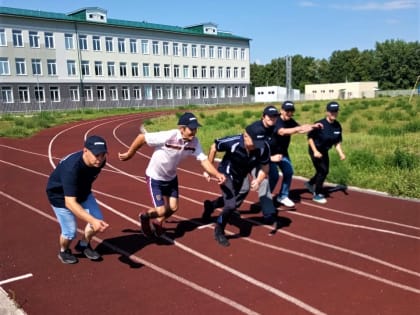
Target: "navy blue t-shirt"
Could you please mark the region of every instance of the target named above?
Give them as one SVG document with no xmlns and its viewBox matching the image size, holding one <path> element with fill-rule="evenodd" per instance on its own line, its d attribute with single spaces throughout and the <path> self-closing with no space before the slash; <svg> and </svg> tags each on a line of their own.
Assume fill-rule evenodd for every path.
<svg viewBox="0 0 420 315">
<path fill-rule="evenodd" d="M 284 128 L 294 128 L 300 125 L 292 118 L 289 120 L 285 121 L 280 118 L 282 117 L 279 117 L 277 121 L 275 126 L 274 131 L 270 145 L 271 155 L 277 154 L 281 154 L 288 157 L 288 149 L 291 139 L 291 135 L 282 135 L 282 136 L 278 134 L 278 130 Z"/>
<path fill-rule="evenodd" d="M 54 206 L 64 208 L 65 206 L 64 196 L 76 197 L 78 203 L 80 203 L 86 200 L 88 196 L 91 192 L 92 184 L 95 180 L 103 167 L 105 166 L 106 162 L 105 160 L 101 167 L 88 167 L 84 162 L 82 157 L 83 155 L 83 151 L 79 151 L 71 154 L 62 159 L 50 176 L 47 184 L 46 191 L 50 203 Z"/>
<path fill-rule="evenodd" d="M 248 153 L 245 147 L 243 135 L 230 136 L 214 140 L 218 152 L 225 152 L 221 162 L 219 163 L 218 170 L 226 175 L 230 176 L 235 181 L 242 182 L 251 171 L 254 168 L 260 165 L 268 164 L 270 160 L 270 150 L 267 142 L 263 149 L 257 149 L 253 150 Z"/>
<path fill-rule="evenodd" d="M 308 138 L 312 138 L 317 148 L 320 152 L 325 152 L 329 150 L 332 146 L 342 142 L 342 128 L 339 122 L 335 121 L 331 123 L 328 122 L 326 118 L 316 121 L 323 125 L 323 129 L 314 129 L 308 133 Z"/>
</svg>

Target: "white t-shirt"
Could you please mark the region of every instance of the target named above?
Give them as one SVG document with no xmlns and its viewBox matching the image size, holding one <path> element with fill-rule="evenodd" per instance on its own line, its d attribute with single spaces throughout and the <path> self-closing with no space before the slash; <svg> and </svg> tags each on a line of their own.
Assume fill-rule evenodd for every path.
<svg viewBox="0 0 420 315">
<path fill-rule="evenodd" d="M 203 153 L 201 145 L 199 141 L 196 137 L 191 141 L 185 142 L 182 138 L 181 133 L 179 129 L 173 129 L 173 130 L 145 133 L 145 139 L 148 146 L 156 148 L 146 169 L 146 175 L 156 180 L 169 181 L 176 177 L 176 170 L 181 160 L 189 156 L 195 156 L 198 161 L 202 161 L 207 159 L 207 155 Z"/>
</svg>

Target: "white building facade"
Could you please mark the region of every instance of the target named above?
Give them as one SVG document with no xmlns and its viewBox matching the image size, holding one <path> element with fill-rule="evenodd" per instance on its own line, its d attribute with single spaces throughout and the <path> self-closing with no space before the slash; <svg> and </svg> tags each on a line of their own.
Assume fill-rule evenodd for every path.
<svg viewBox="0 0 420 315">
<path fill-rule="evenodd" d="M 107 15 L 107 11 L 100 8 L 86 8 L 67 14 L 0 7 L 0 104 L 2 112 L 50 109 L 70 109 L 86 107 L 100 108 L 105 107 L 172 106 L 191 104 L 224 104 L 249 102 L 250 72 L 250 39 L 219 31 L 216 24 L 210 22 L 186 27 L 170 26 L 150 23 L 111 19 Z"/>
<path fill-rule="evenodd" d="M 261 102 L 265 103 L 272 102 L 282 102 L 286 100 L 296 101 L 300 100 L 300 92 L 297 88 L 292 90 L 292 94 L 289 99 L 286 87 L 276 86 L 265 86 L 263 87 L 255 87 L 255 102 Z"/>
<path fill-rule="evenodd" d="M 311 84 L 305 85 L 305 100 L 321 100 L 344 99 L 371 98 L 374 98 L 376 93 L 378 89 L 378 82 L 370 81 L 365 82 L 352 82 L 338 83 L 316 84 Z"/>
</svg>

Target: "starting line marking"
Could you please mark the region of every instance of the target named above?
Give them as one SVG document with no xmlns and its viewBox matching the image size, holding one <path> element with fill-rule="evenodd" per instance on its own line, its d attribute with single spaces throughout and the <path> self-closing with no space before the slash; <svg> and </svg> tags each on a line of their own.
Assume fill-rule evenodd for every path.
<svg viewBox="0 0 420 315">
<path fill-rule="evenodd" d="M 34 275 L 31 273 L 29 273 L 21 276 L 20 276 L 0 281 L 0 286 L 7 283 L 20 280 L 31 277 Z"/>
</svg>

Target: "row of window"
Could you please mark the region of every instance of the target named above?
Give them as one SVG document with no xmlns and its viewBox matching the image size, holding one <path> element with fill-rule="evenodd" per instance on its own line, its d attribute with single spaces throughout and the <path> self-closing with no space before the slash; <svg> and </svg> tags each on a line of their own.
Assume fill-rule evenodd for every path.
<svg viewBox="0 0 420 315">
<path fill-rule="evenodd" d="M 178 56 L 198 58 L 197 57 L 215 59 L 213 58 L 223 59 L 246 60 L 246 52 L 244 48 L 219 46 L 189 43 L 181 43 L 146 39 L 126 38 L 121 37 L 115 38 L 110 36 L 82 35 L 78 34 L 78 49 L 85 51 L 90 50 L 99 52 L 103 51 L 104 46 L 106 52 L 132 53 L 136 54 L 140 52 L 144 55 L 150 55 L 148 54 L 169 56 L 171 51 L 173 56 Z M 28 37 L 29 47 L 34 48 L 40 48 L 41 32 L 35 31 L 28 31 Z M 12 29 L 12 42 L 14 47 L 24 47 L 23 30 Z M 44 32 L 43 36 L 45 48 L 50 49 L 55 49 L 55 43 L 54 36 L 59 36 L 63 34 L 56 34 L 49 32 Z M 65 49 L 72 50 L 76 49 L 75 40 L 77 34 L 65 33 L 64 36 Z M 7 38 L 5 29 L 0 29 L 0 46 L 7 46 Z"/>
<path fill-rule="evenodd" d="M 246 67 L 226 67 L 202 66 L 196 66 L 182 65 L 182 78 L 238 78 L 245 79 L 246 75 Z M 181 78 L 181 66 L 177 65 L 163 64 L 163 68 L 161 64 L 155 63 L 152 65 L 148 63 L 142 63 L 142 77 L 160 77 L 171 78 Z M 93 61 L 94 73 L 91 72 L 91 62 L 86 60 L 82 60 L 80 69 L 82 76 L 105 76 L 106 73 L 110 78 L 116 76 L 116 62 L 106 62 L 106 70 L 102 61 Z M 127 77 L 130 69 L 132 77 L 139 77 L 139 64 L 135 62 L 131 62 L 129 70 L 127 62 L 119 62 L 117 68 L 120 77 Z M 15 63 L 16 75 L 27 75 L 26 62 L 25 58 L 15 58 Z M 0 57 L 0 75 L 11 75 L 8 57 Z M 42 63 L 41 59 L 33 58 L 31 64 L 32 75 L 42 75 Z M 74 60 L 67 60 L 67 76 L 78 76 L 78 71 L 77 62 Z M 46 59 L 47 75 L 57 75 L 57 65 L 55 59 Z M 201 75 L 199 77 L 199 70 Z M 163 69 L 163 73 L 160 71 Z"/>
<path fill-rule="evenodd" d="M 140 100 L 144 99 L 148 100 L 159 99 L 188 99 L 238 97 L 247 97 L 247 86 L 204 86 L 200 87 L 196 86 L 189 87 L 173 86 L 157 86 L 153 87 L 147 85 L 142 87 L 138 86 L 133 87 L 123 86 L 122 87 L 112 86 L 107 89 L 103 86 L 84 86 L 83 93 L 86 101 L 94 101 L 94 91 L 96 94 L 96 99 L 100 101 L 105 101 L 108 99 L 113 101 L 122 100 Z M 17 88 L 17 95 L 21 103 L 31 103 L 29 86 L 21 86 Z M 2 102 L 7 103 L 14 103 L 14 90 L 12 87 L 4 86 L 1 89 L 1 94 Z M 42 86 L 34 86 L 33 93 L 36 102 L 46 102 L 46 89 Z M 61 98 L 60 87 L 52 85 L 49 89 L 49 99 L 53 102 L 60 102 Z M 80 101 L 80 86 L 70 86 L 69 91 L 71 101 Z"/>
</svg>

